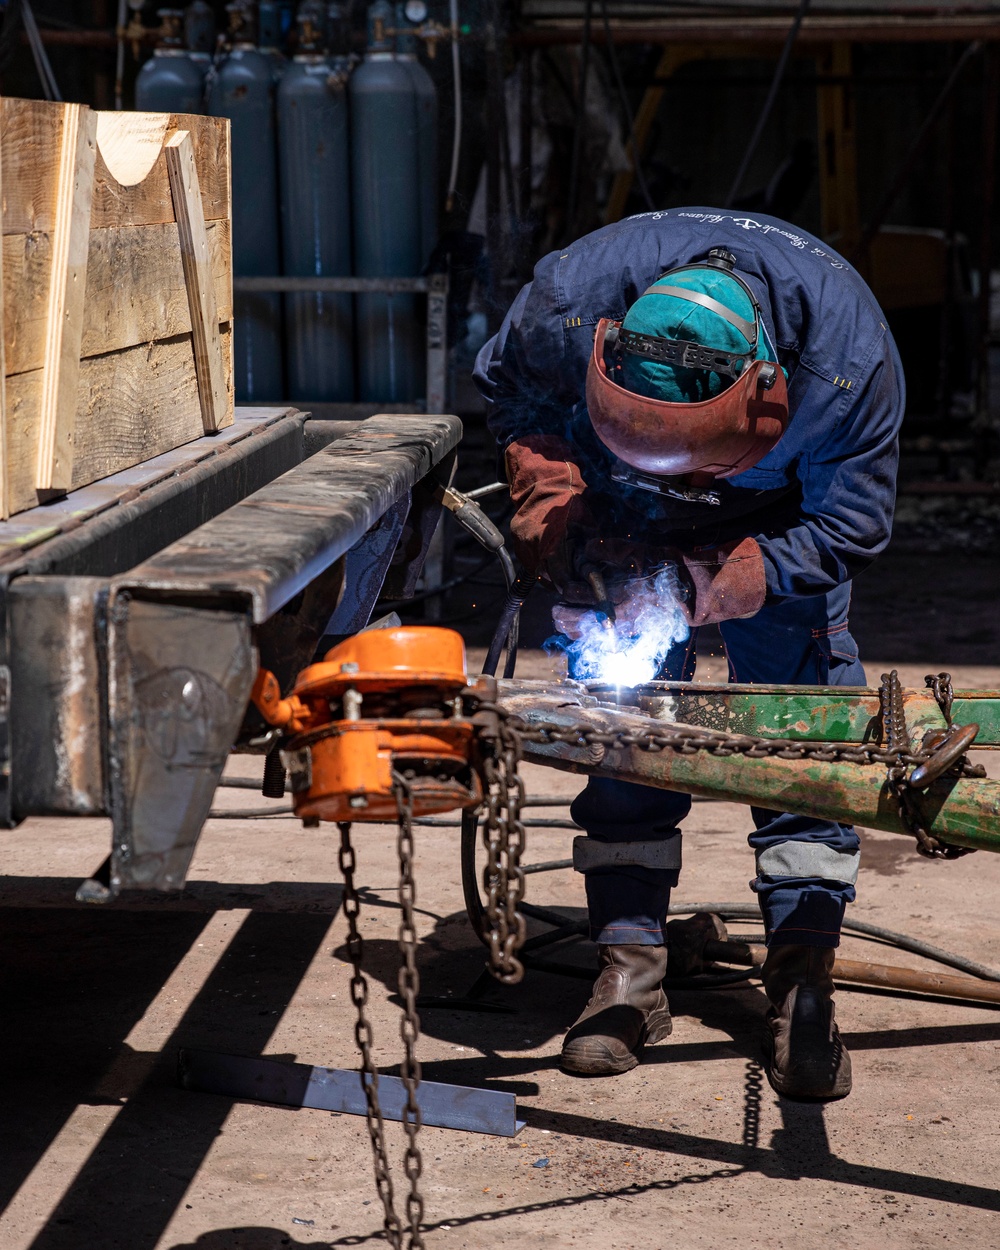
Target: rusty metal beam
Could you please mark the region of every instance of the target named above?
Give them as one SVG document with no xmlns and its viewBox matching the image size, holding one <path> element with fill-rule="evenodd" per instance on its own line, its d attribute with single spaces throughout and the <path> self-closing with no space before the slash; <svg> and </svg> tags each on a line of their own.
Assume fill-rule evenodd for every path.
<svg viewBox="0 0 1000 1250">
<path fill-rule="evenodd" d="M 620 749 L 524 741 L 524 759 L 573 772 L 608 777 L 671 790 L 908 834 L 881 767 L 805 759 L 751 758 L 744 755 L 718 756 L 703 750 L 685 754 L 666 749 L 651 753 L 634 746 Z M 973 849 L 1000 851 L 1000 781 L 943 779 L 921 793 L 920 805 L 925 827 L 943 841 Z M 585 724 L 602 733 L 656 731 L 663 723 L 643 716 L 586 703 L 570 687 L 545 694 L 500 682 L 500 705 L 530 725 L 549 722 L 568 727 Z"/>
</svg>

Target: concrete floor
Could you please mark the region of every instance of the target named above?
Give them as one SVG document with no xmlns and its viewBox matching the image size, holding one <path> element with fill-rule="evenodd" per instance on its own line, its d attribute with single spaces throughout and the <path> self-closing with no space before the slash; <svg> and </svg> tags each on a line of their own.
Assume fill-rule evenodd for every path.
<svg viewBox="0 0 1000 1250">
<path fill-rule="evenodd" d="M 5 1058 L 0 1073 L 4 1144 L 0 1157 L 0 1245 L 5 1250 L 250 1250 L 378 1244 L 381 1224 L 364 1121 L 358 1117 L 251 1104 L 179 1090 L 173 1077 L 177 1049 L 189 1045 L 345 1067 L 355 1059 L 334 832 L 279 817 L 262 820 L 212 819 L 205 831 L 186 893 L 161 905 L 132 900 L 106 911 L 69 905 L 74 887 L 104 858 L 109 830 L 103 821 L 31 821 L 4 835 L 5 876 L 0 879 Z M 839 993 L 838 1014 L 855 1062 L 855 1091 L 848 1100 L 825 1107 L 780 1101 L 761 1080 L 756 1043 L 765 1004 L 759 987 L 672 995 L 675 1033 L 623 1077 L 588 1082 L 559 1073 L 559 1038 L 586 1001 L 587 983 L 533 971 L 521 986 L 486 994 L 511 1012 L 425 1011 L 420 1049 L 425 1078 L 513 1091 L 526 1128 L 513 1140 L 423 1129 L 427 1241 L 433 1247 L 590 1247 L 602 1250 L 855 1247 L 1000 1247 L 996 1174 L 1000 1013 L 995 1009 L 858 991 Z M 952 863 L 925 862 L 900 836 L 866 832 L 859 900 L 851 913 L 1000 966 L 1000 857 L 980 853 Z M 420 830 L 417 861 L 421 973 L 426 993 L 460 996 L 480 974 L 484 958 L 466 923 L 458 880 L 457 831 Z M 397 968 L 394 841 L 389 828 L 356 828 L 377 1061 L 391 1072 L 399 1060 L 398 1010 L 389 1000 Z M 730 804 L 696 803 L 687 827 L 680 899 L 750 900 L 749 813 Z M 582 912 L 582 879 L 562 871 L 530 880 L 529 898 Z M 528 792 L 571 797 L 581 782 L 570 775 L 527 767 Z M 532 830 L 528 861 L 568 855 L 570 831 Z M 850 939 L 843 954 L 920 967 L 921 960 Z M 1000 687 L 1000 668 L 955 669 L 956 684 Z M 267 804 L 253 792 L 229 789 L 216 802 L 229 809 Z M 399 1189 L 403 1133 L 393 1124 L 387 1133 Z M 904 684 L 918 684 L 937 661 L 900 666 Z M 230 771 L 253 776 L 256 762 L 243 758 Z"/>
</svg>

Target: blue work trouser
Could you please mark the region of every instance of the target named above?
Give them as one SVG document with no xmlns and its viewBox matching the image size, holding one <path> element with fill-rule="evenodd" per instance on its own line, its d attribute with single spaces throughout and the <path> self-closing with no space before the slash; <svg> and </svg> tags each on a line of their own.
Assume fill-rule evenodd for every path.
<svg viewBox="0 0 1000 1250">
<path fill-rule="evenodd" d="M 751 807 L 755 830 L 748 839 L 756 854 L 757 876 L 750 886 L 758 896 L 769 944 L 794 944 L 837 947 L 846 903 L 854 900 L 859 858 L 859 838 L 851 825 Z M 825 595 L 765 605 L 753 618 L 725 622 L 721 627 L 732 681 L 779 684 L 864 685 L 866 678 L 848 627 L 849 583 Z M 589 868 L 585 878 L 592 939 L 602 944 L 662 944 L 671 888 L 677 883 L 679 870 L 638 866 Z M 596 776 L 572 804 L 572 818 L 596 841 L 622 843 L 670 839 L 681 839 L 677 825 L 690 810 L 691 796 Z M 667 680 L 690 680 L 694 674 L 697 632 L 672 650 L 662 673 Z"/>
</svg>

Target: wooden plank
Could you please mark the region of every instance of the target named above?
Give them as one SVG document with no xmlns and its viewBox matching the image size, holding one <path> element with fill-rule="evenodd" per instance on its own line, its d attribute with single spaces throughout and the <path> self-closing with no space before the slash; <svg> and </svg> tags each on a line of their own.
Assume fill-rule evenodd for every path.
<svg viewBox="0 0 1000 1250">
<path fill-rule="evenodd" d="M 85 105 L 64 105 L 53 238 L 46 346 L 39 420 L 40 424 L 34 486 L 41 492 L 70 490 L 72 478 L 73 440 L 84 311 L 96 143 L 96 118 Z"/>
<path fill-rule="evenodd" d="M 92 227 L 158 224 L 176 220 L 173 205 L 165 159 L 158 160 L 141 182 L 130 186 L 122 183 L 115 177 L 103 155 L 99 153 L 96 168 Z M 166 118 L 165 131 L 187 130 L 192 136 L 205 220 L 230 219 L 231 213 L 229 166 L 229 123 L 227 119 L 178 114 L 158 114 L 153 117 Z M 129 118 L 141 118 L 151 115 L 129 114 Z"/>
<path fill-rule="evenodd" d="M 191 321 L 177 226 L 171 223 L 122 229 L 110 228 L 91 230 L 87 271 L 86 307 L 81 348 L 82 358 L 189 332 Z M 5 287 L 3 337 L 6 348 L 6 373 L 13 374 L 39 369 L 44 361 L 49 276 L 51 264 L 51 235 L 44 233 L 5 236 L 2 241 L 3 280 Z M 232 319 L 230 223 L 223 220 L 205 223 L 219 323 Z"/>
<path fill-rule="evenodd" d="M 6 401 L 6 375 L 4 341 L 4 335 L 0 332 L 0 519 L 6 519 L 9 515 L 8 487 L 7 483 L 8 461 L 6 446 L 6 426 L 7 422 Z M 0 328 L 4 325 L 6 306 L 3 285 L 4 268 L 0 251 Z M 3 203 L 2 159 L 0 161 L 0 204 Z"/>
<path fill-rule="evenodd" d="M 55 222 L 55 192 L 58 176 L 62 104 L 3 97 L 1 105 L 4 159 L 7 171 L 3 217 L 3 234 L 27 234 L 35 231 L 52 232 Z M 159 159 L 142 182 L 129 186 L 117 180 L 99 150 L 96 160 L 91 224 L 94 228 L 154 224 L 175 221 L 165 162 Z M 192 135 L 206 221 L 230 219 L 229 120 L 178 114 L 126 114 L 116 116 L 166 118 L 164 130 L 187 129 Z"/>
<path fill-rule="evenodd" d="M 77 403 L 77 436 L 72 485 L 75 489 L 203 436 L 203 427 L 191 334 L 156 343 L 142 343 L 116 353 L 89 358 L 81 362 Z M 8 414 L 7 435 L 9 454 L 12 513 L 37 504 L 31 475 L 37 454 L 38 418 L 42 374 L 40 370 L 7 378 Z M 231 326 L 221 330 L 223 360 L 231 360 Z M 231 376 L 226 376 L 227 389 L 232 387 Z"/>
<path fill-rule="evenodd" d="M 189 304 L 195 363 L 205 433 L 212 433 L 233 421 L 232 407 L 225 385 L 219 334 L 219 324 L 209 248 L 191 137 L 187 131 L 178 131 L 167 140 L 165 154 L 179 237 Z"/>
<path fill-rule="evenodd" d="M 3 97 L 0 101 L 4 170 L 3 233 L 28 233 L 38 230 L 51 232 L 54 228 L 63 106 L 55 103 L 25 100 Z"/>
</svg>

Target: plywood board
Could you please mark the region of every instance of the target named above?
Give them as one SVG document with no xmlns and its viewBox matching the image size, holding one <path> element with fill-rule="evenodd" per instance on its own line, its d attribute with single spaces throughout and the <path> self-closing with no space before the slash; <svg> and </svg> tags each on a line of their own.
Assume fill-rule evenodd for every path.
<svg viewBox="0 0 1000 1250">
<path fill-rule="evenodd" d="M 81 362 L 77 408 L 77 438 L 71 487 L 75 489 L 203 436 L 202 416 L 190 333 L 162 342 L 142 344 L 108 355 L 93 357 Z M 7 427 L 12 513 L 37 505 L 31 474 L 37 449 L 41 370 L 7 378 L 8 421 Z M 223 360 L 227 363 L 226 385 L 231 388 L 231 328 L 221 330 Z"/>
<path fill-rule="evenodd" d="M 3 155 L 7 177 L 3 207 L 3 234 L 24 234 L 36 231 L 50 232 L 54 229 L 55 199 L 63 105 L 4 97 L 0 102 L 3 138 Z M 99 150 L 97 154 L 91 224 L 93 228 L 154 224 L 175 220 L 165 164 L 161 157 L 141 183 L 127 186 L 116 178 Z M 186 128 L 193 136 L 205 220 L 230 219 L 229 120 L 180 114 L 110 114 L 114 116 L 166 118 L 165 133 Z M 113 166 L 116 157 L 109 153 Z"/>
<path fill-rule="evenodd" d="M 123 230 L 112 228 L 91 230 L 87 271 L 86 313 L 80 355 L 87 357 L 189 332 L 191 323 L 177 224 L 172 222 Z M 45 233 L 8 235 L 3 238 L 4 309 L 3 320 L 7 373 L 14 374 L 40 368 L 43 362 L 49 276 L 51 263 L 51 236 Z M 229 221 L 205 223 L 219 324 L 232 320 L 232 293 Z"/>
</svg>

